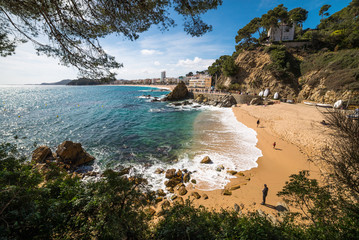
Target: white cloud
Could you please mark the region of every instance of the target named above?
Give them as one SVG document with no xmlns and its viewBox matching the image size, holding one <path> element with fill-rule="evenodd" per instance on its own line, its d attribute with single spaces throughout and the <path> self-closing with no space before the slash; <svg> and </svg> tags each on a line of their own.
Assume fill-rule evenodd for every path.
<svg viewBox="0 0 359 240">
<path fill-rule="evenodd" d="M 156 50 L 150 49 L 143 49 L 142 51 L 141 49 L 141 54 L 144 55 L 150 56 L 151 55 L 159 55 L 163 53 L 161 52 Z"/>
<path fill-rule="evenodd" d="M 31 43 L 27 43 L 20 45 L 16 48 L 16 53 L 12 56 L 5 57 L 0 57 L 0 69 L 1 75 L 0 80 L 0 84 L 36 84 L 46 82 L 54 82 L 59 81 L 65 79 L 75 79 L 77 76 L 77 70 L 73 67 L 66 67 L 59 64 L 59 60 L 54 58 L 49 57 L 42 55 L 40 56 L 36 55 L 35 51 Z"/>
<path fill-rule="evenodd" d="M 161 71 L 166 71 L 166 75 L 170 77 L 175 77 L 182 76 L 190 71 L 194 72 L 204 70 L 217 58 L 221 55 L 230 53 L 221 52 L 226 49 L 217 39 L 209 36 L 205 36 L 200 38 L 193 38 L 181 32 L 182 33 L 149 34 L 136 41 L 120 41 L 117 39 L 105 39 L 102 45 L 107 53 L 115 57 L 119 63 L 123 63 L 124 67 L 119 69 L 115 70 L 118 79 L 128 79 L 128 80 L 160 77 Z M 4 58 L 0 58 L 0 84 L 19 83 L 30 83 L 53 82 L 68 78 L 72 79 L 77 77 L 77 72 L 75 68 L 67 68 L 58 64 L 58 59 L 48 58 L 44 56 L 36 56 L 35 52 L 30 44 L 25 44 L 26 46 L 17 48 L 16 55 Z"/>
<path fill-rule="evenodd" d="M 194 68 L 200 70 L 207 68 L 216 60 L 212 59 L 204 59 L 197 57 L 196 56 L 193 60 L 187 59 L 183 60 L 179 60 L 176 65 L 176 66 L 183 67 L 189 68 L 187 67 Z"/>
</svg>

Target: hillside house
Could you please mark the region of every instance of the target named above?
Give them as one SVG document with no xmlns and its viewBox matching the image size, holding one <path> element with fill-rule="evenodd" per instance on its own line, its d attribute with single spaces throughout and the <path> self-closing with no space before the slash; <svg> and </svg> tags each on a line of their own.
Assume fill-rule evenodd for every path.
<svg viewBox="0 0 359 240">
<path fill-rule="evenodd" d="M 295 32 L 295 24 L 287 25 L 288 24 L 283 24 L 278 27 L 274 28 L 270 28 L 269 32 L 268 30 L 268 35 L 269 41 L 273 42 L 284 41 L 290 41 L 294 40 Z"/>
</svg>

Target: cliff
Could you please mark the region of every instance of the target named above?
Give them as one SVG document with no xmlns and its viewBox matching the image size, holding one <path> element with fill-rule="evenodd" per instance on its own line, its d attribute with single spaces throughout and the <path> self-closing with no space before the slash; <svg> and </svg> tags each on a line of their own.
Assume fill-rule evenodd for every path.
<svg viewBox="0 0 359 240">
<path fill-rule="evenodd" d="M 354 104 L 359 104 L 359 50 L 351 49 L 353 50 L 345 50 L 334 52 L 322 52 L 311 55 L 304 59 L 301 65 L 301 71 L 302 75 L 299 79 L 301 86 L 301 90 L 298 96 L 299 99 L 305 99 L 318 102 L 331 103 L 335 102 L 337 100 L 341 99 L 345 101 L 349 101 Z"/>
<path fill-rule="evenodd" d="M 267 88 L 271 91 L 269 97 L 272 97 L 275 92 L 279 93 L 280 98 L 294 99 L 298 101 L 308 100 L 325 103 L 333 103 L 340 99 L 346 101 L 350 100 L 352 104 L 359 104 L 359 50 L 343 50 L 335 52 L 325 51 L 317 53 L 312 53 L 306 50 L 285 49 L 284 47 L 273 47 L 259 48 L 255 50 L 240 52 L 235 59 L 238 70 L 237 74 L 231 77 L 225 77 L 222 74 L 218 79 L 216 85 L 229 88 L 234 84 L 239 84 L 241 90 L 247 92 L 258 94 L 261 91 Z"/>
<path fill-rule="evenodd" d="M 261 48 L 253 51 L 244 51 L 239 54 L 235 61 L 239 69 L 235 76 L 229 77 L 220 76 L 216 85 L 222 85 L 229 88 L 231 84 L 239 84 L 242 91 L 259 94 L 258 93 L 262 90 L 269 88 L 271 97 L 277 91 L 282 98 L 292 98 L 297 96 L 299 92 L 299 88 L 298 79 L 293 74 L 289 74 L 286 76 L 281 76 L 275 71 L 273 71 L 270 53 Z"/>
</svg>

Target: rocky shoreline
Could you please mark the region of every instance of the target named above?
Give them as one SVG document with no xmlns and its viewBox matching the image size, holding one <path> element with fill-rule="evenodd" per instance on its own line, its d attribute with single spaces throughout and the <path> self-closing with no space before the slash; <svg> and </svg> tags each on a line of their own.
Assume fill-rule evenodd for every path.
<svg viewBox="0 0 359 240">
<path fill-rule="evenodd" d="M 94 171 L 92 165 L 95 159 L 96 158 L 92 156 L 85 151 L 80 143 L 75 143 L 71 141 L 65 141 L 60 144 L 54 152 L 47 146 L 41 146 L 35 149 L 33 152 L 31 161 L 38 170 L 45 173 L 50 173 L 53 166 L 54 165 L 67 172 L 72 177 L 78 177 L 84 180 L 94 180 L 102 177 L 102 173 Z M 163 176 L 166 180 L 163 187 L 153 192 L 156 195 L 154 207 L 159 207 L 162 209 L 169 207 L 174 203 L 183 204 L 187 198 L 207 200 L 209 197 L 206 193 L 194 191 L 197 181 L 191 177 L 192 172 L 185 169 L 178 169 L 172 168 L 166 170 L 158 167 L 153 174 L 158 174 Z M 232 171 L 228 170 L 227 173 L 244 179 L 241 183 L 221 190 L 221 195 L 228 196 L 232 195 L 232 191 L 239 189 L 244 184 L 251 179 L 236 171 Z M 114 170 L 122 176 L 127 178 L 130 180 L 136 180 L 139 176 L 132 176 L 131 171 L 131 167 L 126 168 L 122 166 Z M 213 164 L 213 163 L 209 156 L 205 156 L 201 162 L 201 164 Z M 218 166 L 217 171 L 223 171 L 224 167 Z M 157 211 L 153 209 L 153 213 L 154 215 Z M 141 178 L 142 180 L 147 182 L 147 180 Z"/>
</svg>

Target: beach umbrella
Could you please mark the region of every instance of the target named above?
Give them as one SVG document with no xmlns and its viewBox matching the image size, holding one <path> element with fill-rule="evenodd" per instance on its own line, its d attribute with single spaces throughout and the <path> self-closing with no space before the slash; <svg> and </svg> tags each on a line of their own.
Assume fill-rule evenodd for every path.
<svg viewBox="0 0 359 240">
<path fill-rule="evenodd" d="M 267 97 L 268 96 L 270 91 L 269 91 L 268 87 L 267 90 L 266 88 L 263 94 L 264 97 Z"/>
<path fill-rule="evenodd" d="M 333 107 L 335 108 L 339 108 L 343 105 L 343 101 L 342 100 L 338 100 L 338 101 L 334 103 Z"/>
<path fill-rule="evenodd" d="M 279 99 L 279 95 L 278 92 L 275 92 L 274 97 L 275 100 Z"/>
<path fill-rule="evenodd" d="M 262 97 L 263 95 L 263 91 L 260 91 L 258 95 L 258 96 Z"/>
</svg>

